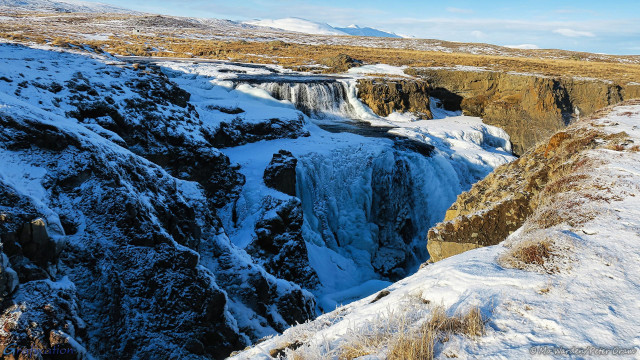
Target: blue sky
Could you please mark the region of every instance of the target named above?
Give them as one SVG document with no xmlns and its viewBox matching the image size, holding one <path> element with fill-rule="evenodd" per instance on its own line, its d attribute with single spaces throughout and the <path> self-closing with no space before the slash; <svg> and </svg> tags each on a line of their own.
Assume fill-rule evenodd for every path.
<svg viewBox="0 0 640 360">
<path fill-rule="evenodd" d="M 546 0 L 522 1 L 513 0 L 481 1 L 445 1 L 351 0 L 296 1 L 288 0 L 245 0 L 241 2 L 206 0 L 193 0 L 188 2 L 177 0 L 143 0 L 134 2 L 123 0 L 101 0 L 101 2 L 137 10 L 182 16 L 210 17 L 237 20 L 264 19 L 276 19 L 286 17 L 299 17 L 336 26 L 356 24 L 417 37 L 466 42 L 483 42 L 501 45 L 533 44 L 541 48 L 559 48 L 571 50 L 623 54 L 640 54 L 640 0 L 595 1 L 591 0 L 550 1 Z"/>
</svg>

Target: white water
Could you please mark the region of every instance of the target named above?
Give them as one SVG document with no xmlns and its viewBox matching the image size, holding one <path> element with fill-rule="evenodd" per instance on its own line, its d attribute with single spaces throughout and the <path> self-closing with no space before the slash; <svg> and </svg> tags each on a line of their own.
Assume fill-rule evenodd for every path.
<svg viewBox="0 0 640 360">
<path fill-rule="evenodd" d="M 350 88 L 346 82 L 336 81 L 330 81 L 326 82 L 295 83 L 271 82 L 252 84 L 267 91 L 276 99 L 289 101 L 306 114 L 310 116 L 323 118 L 327 116 L 353 118 L 358 118 L 360 114 L 356 109 L 356 104 L 349 97 Z"/>
</svg>

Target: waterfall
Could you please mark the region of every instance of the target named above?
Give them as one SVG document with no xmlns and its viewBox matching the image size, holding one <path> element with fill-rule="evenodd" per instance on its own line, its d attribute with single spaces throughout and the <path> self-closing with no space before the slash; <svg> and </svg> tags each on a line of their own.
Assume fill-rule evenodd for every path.
<svg viewBox="0 0 640 360">
<path fill-rule="evenodd" d="M 308 116 L 319 118 L 334 117 L 357 118 L 360 116 L 359 101 L 354 101 L 354 96 L 350 96 L 352 91 L 351 86 L 355 86 L 346 81 L 330 80 L 332 81 L 320 81 L 303 83 L 301 82 L 264 82 L 251 85 L 267 91 L 276 99 L 289 101 Z"/>
<path fill-rule="evenodd" d="M 509 140 L 505 133 L 489 129 L 485 125 L 466 119 L 445 122 L 421 123 L 422 127 L 388 129 L 389 120 L 378 117 L 358 99 L 356 79 L 269 79 L 248 79 L 247 83 L 268 93 L 277 100 L 288 101 L 310 118 L 315 126 L 309 141 L 298 139 L 287 148 L 279 144 L 256 144 L 256 156 L 265 167 L 272 154 L 283 148 L 291 151 L 297 159 L 296 174 L 296 197 L 300 199 L 303 223 L 300 231 L 308 254 L 308 264 L 317 274 L 320 286 L 314 291 L 320 309 L 329 310 L 371 294 L 412 273 L 427 259 L 426 238 L 429 228 L 443 219 L 448 208 L 460 193 L 487 174 L 492 168 L 508 161 L 509 156 L 497 148 L 505 147 Z M 238 203 L 242 210 L 239 222 L 245 224 L 234 239 L 250 239 L 243 235 L 253 230 L 254 212 L 261 207 L 262 198 L 257 188 L 247 190 Z M 261 171 L 247 171 L 248 184 L 262 184 Z M 245 160 L 246 165 L 259 163 Z"/>
<path fill-rule="evenodd" d="M 317 272 L 323 285 L 329 289 L 347 289 L 355 287 L 371 279 L 397 280 L 415 271 L 419 265 L 427 259 L 425 239 L 428 229 L 443 218 L 447 209 L 462 190 L 457 173 L 450 161 L 438 154 L 430 157 L 391 146 L 375 148 L 361 146 L 332 151 L 330 155 L 313 153 L 299 158 L 297 170 L 297 195 L 302 201 L 304 217 L 303 235 L 308 244 L 310 263 Z"/>
</svg>

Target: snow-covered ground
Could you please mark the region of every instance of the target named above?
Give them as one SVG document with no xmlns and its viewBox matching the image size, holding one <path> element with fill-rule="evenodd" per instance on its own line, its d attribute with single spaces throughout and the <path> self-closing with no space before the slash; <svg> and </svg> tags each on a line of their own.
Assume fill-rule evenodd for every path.
<svg viewBox="0 0 640 360">
<path fill-rule="evenodd" d="M 398 328 L 418 328 L 430 315 L 435 306 L 444 306 L 448 314 L 462 313 L 476 306 L 488 320 L 485 335 L 473 339 L 459 335 L 451 335 L 446 342 L 436 346 L 436 358 L 489 358 L 512 359 L 537 358 L 541 359 L 561 358 L 596 358 L 594 352 L 601 351 L 597 358 L 637 358 L 640 346 L 640 266 L 640 199 L 637 195 L 640 188 L 640 152 L 631 148 L 634 142 L 640 142 L 640 105 L 618 106 L 606 117 L 577 125 L 602 129 L 609 134 L 625 132 L 632 141 L 621 151 L 600 148 L 584 153 L 593 167 L 587 170 L 590 176 L 579 185 L 572 195 L 587 194 L 586 210 L 593 216 L 590 220 L 570 226 L 566 223 L 535 231 L 519 229 L 502 244 L 473 250 L 424 267 L 415 274 L 388 287 L 389 294 L 375 301 L 373 296 L 337 309 L 311 322 L 291 328 L 281 336 L 269 339 L 238 355 L 233 359 L 270 359 L 269 352 L 295 344 L 297 358 L 312 359 L 338 359 L 342 346 L 355 342 L 372 344 L 360 359 L 385 359 L 389 342 L 397 334 Z M 498 259 L 510 250 L 506 247 L 524 241 L 543 238 L 552 239 L 563 251 L 555 262 L 556 270 L 548 272 L 540 268 L 526 270 L 510 269 L 501 266 Z M 549 206 L 566 206 L 560 202 Z"/>
<path fill-rule="evenodd" d="M 27 1 L 21 0 L 0 0 L 0 9 L 4 8 L 10 11 L 27 11 L 50 12 L 68 12 L 91 13 L 114 13 L 135 14 L 139 14 L 139 12 L 98 2 L 94 2 L 74 0 L 31 0 Z"/>
</svg>

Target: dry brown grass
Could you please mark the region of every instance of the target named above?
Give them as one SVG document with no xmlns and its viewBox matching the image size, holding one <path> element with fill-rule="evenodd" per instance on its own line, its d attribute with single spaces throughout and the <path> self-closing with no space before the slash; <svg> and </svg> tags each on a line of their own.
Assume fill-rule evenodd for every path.
<svg viewBox="0 0 640 360">
<path fill-rule="evenodd" d="M 399 66 L 424 67 L 464 65 L 502 71 L 513 71 L 537 73 L 555 77 L 574 76 L 586 76 L 623 82 L 640 80 L 640 65 L 617 64 L 566 60 L 558 60 L 527 58 L 516 58 L 503 56 L 481 55 L 400 49 L 386 49 L 339 45 L 329 45 L 279 44 L 275 46 L 268 42 L 198 40 L 166 37 L 136 36 L 124 40 L 112 39 L 108 41 L 89 42 L 113 54 L 130 54 L 133 46 L 139 48 L 147 44 L 153 44 L 157 48 L 165 49 L 165 51 L 141 52 L 135 54 L 143 56 L 198 57 L 260 63 L 268 60 L 290 68 L 296 68 L 313 63 L 318 64 L 325 58 L 334 57 L 340 54 L 346 54 L 365 63 L 382 63 Z"/>
<path fill-rule="evenodd" d="M 530 234 L 531 236 L 515 244 L 506 244 L 510 248 L 498 258 L 498 263 L 505 268 L 513 268 L 523 270 L 535 270 L 548 273 L 554 273 L 559 270 L 555 265 L 552 258 L 557 255 L 554 246 L 554 242 L 551 238 L 545 237 L 538 237 L 534 234 Z"/>
<path fill-rule="evenodd" d="M 140 34 L 133 34 L 131 26 L 117 26 L 117 20 L 131 21 L 135 16 L 110 14 L 98 15 L 76 14 L 11 14 L 17 21 L 3 21 L 0 25 L 0 37 L 22 42 L 46 43 L 57 37 L 61 39 L 55 43 L 64 43 L 90 45 L 113 54 L 149 56 L 219 59 L 255 63 L 276 63 L 293 69 L 320 63 L 323 58 L 344 54 L 367 63 L 382 63 L 415 67 L 450 66 L 459 65 L 480 67 L 498 71 L 511 71 L 535 73 L 558 77 L 579 76 L 612 80 L 624 84 L 631 82 L 640 82 L 640 61 L 638 57 L 611 56 L 553 50 L 520 51 L 481 44 L 450 43 L 436 40 L 376 39 L 360 39 L 356 37 L 327 37 L 298 34 L 283 35 L 285 40 L 263 41 L 269 36 L 248 32 L 236 35 L 208 29 L 188 29 L 172 30 L 159 27 L 145 27 Z M 80 33 L 97 34 L 106 32 L 114 34 L 107 40 L 87 40 Z M 469 53 L 483 48 L 492 49 L 490 53 L 501 53 L 498 55 Z M 415 50 L 422 44 L 432 44 L 423 49 L 439 48 L 443 51 Z M 235 36 L 246 38 L 241 40 L 221 40 L 215 37 L 230 39 Z M 369 43 L 369 46 L 357 46 L 362 43 Z M 30 21 L 21 21 L 22 16 Z M 508 102 L 516 99 L 504 99 Z"/>
<path fill-rule="evenodd" d="M 638 152 L 640 151 L 640 147 L 639 145 L 635 145 L 631 147 L 630 150 L 630 151 L 634 152 Z"/>
<path fill-rule="evenodd" d="M 406 360 L 410 359 L 423 360 L 430 360 L 434 358 L 434 353 L 437 342 L 447 342 L 450 335 L 465 335 L 471 337 L 476 337 L 484 334 L 487 320 L 483 317 L 479 308 L 475 307 L 470 310 L 466 313 L 452 316 L 448 315 L 443 307 L 436 307 L 433 311 L 431 319 L 423 325 L 415 332 L 407 332 L 401 333 L 389 347 L 388 360 Z"/>
<path fill-rule="evenodd" d="M 623 151 L 625 150 L 625 146 L 623 144 L 619 144 L 615 143 L 613 144 L 609 144 L 606 148 L 611 150 L 618 151 Z"/>
<path fill-rule="evenodd" d="M 532 264 L 542 266 L 544 265 L 546 260 L 551 256 L 551 246 L 547 241 L 542 241 L 541 243 L 528 245 L 516 250 L 513 255 L 519 262 L 526 264 Z"/>
</svg>

